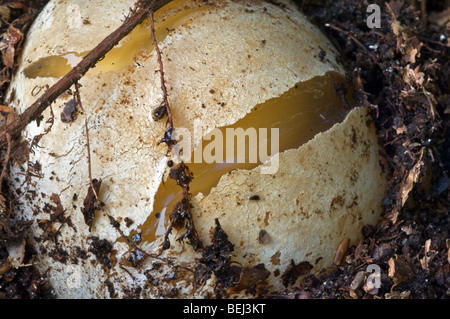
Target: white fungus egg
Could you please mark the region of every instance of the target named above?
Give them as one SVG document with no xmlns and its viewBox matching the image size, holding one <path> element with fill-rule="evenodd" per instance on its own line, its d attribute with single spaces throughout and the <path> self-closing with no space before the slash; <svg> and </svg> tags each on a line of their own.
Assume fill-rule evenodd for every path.
<svg viewBox="0 0 450 319">
<path fill-rule="evenodd" d="M 243 270 L 263 264 L 267 274 L 260 283 L 273 291 L 284 290 L 282 275 L 292 263 L 308 262 L 312 273 L 332 264 L 338 244 L 347 237 L 354 244 L 359 240 L 363 225 L 377 223 L 386 186 L 375 129 L 367 109 L 353 104 L 351 93 L 338 95 L 335 83 L 345 84 L 344 69 L 337 61 L 337 52 L 318 28 L 312 25 L 293 2 L 175 0 L 155 13 L 155 24 L 174 125 L 183 137 L 183 155 L 194 177 L 190 184 L 192 217 L 198 234 L 206 247 L 211 243 L 210 232 L 218 220 L 233 246 L 230 259 Z M 22 135 L 29 140 L 45 131 L 53 110 L 54 124 L 31 155 L 30 163 L 41 163 L 40 177 L 23 184 L 26 165 L 16 165 L 11 171 L 23 193 L 15 210 L 24 218 L 34 221 L 29 238 L 38 253 L 37 267 L 46 275 L 59 298 L 120 298 L 139 287 L 141 298 L 163 298 L 176 288 L 178 298 L 201 297 L 214 291 L 215 275 L 200 287 L 194 283 L 194 271 L 203 250 L 195 251 L 188 241 L 176 241 L 187 229 L 174 229 L 169 237 L 170 245 L 158 258 L 148 257 L 134 268 L 127 261 L 131 248 L 110 221 L 108 214 L 118 222 L 124 235 L 138 235 L 141 250 L 151 254 L 161 248 L 171 213 L 181 190 L 168 176 L 171 169 L 167 163 L 180 161 L 161 141 L 167 126 L 166 120 L 155 121 L 151 115 L 163 100 L 157 55 L 152 44 L 148 20 L 125 38 L 80 80 L 80 95 L 84 111 L 79 110 L 63 122 L 60 115 L 75 93 L 61 95 L 45 112 L 40 124 L 30 123 Z M 9 89 L 11 106 L 21 113 L 103 39 L 120 25 L 134 4 L 134 0 L 101 1 L 97 0 L 50 0 L 29 30 L 18 70 Z M 97 197 L 105 204 L 96 211 L 90 228 L 86 223 L 82 212 L 83 202 L 90 186 L 85 119 L 88 125 L 92 177 L 103 180 Z M 48 221 L 58 204 L 62 207 L 67 221 L 53 225 L 59 230 L 56 240 L 44 239 L 48 231 L 39 222 Z M 101 240 L 106 248 L 108 264 L 99 259 L 98 245 Z M 244 136 L 240 144 L 227 144 L 227 138 L 230 143 Z M 240 154 L 241 146 L 247 142 L 247 151 Z"/>
</svg>

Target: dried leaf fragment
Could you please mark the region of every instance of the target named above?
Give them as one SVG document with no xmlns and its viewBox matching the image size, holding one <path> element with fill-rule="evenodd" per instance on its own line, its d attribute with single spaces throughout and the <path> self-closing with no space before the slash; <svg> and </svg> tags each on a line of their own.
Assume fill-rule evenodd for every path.
<svg viewBox="0 0 450 319">
<path fill-rule="evenodd" d="M 365 272 L 363 271 L 359 271 L 355 276 L 355 277 L 350 286 L 350 288 L 352 291 L 356 291 L 357 289 L 361 287 L 365 279 Z"/>
<path fill-rule="evenodd" d="M 0 112 L 3 113 L 9 114 L 12 110 L 9 106 L 4 105 L 0 105 Z"/>
<path fill-rule="evenodd" d="M 420 155 L 418 160 L 412 169 L 410 170 L 408 175 L 406 179 L 402 182 L 400 192 L 401 202 L 401 206 L 403 206 L 408 198 L 410 192 L 415 184 L 419 179 L 421 172 L 422 166 L 424 165 L 424 161 L 423 159 L 425 152 L 425 147 L 423 147 L 420 151 Z M 392 217 L 392 222 L 393 220 L 394 224 L 397 219 L 398 213 L 398 211 L 394 212 L 394 213 Z"/>
<path fill-rule="evenodd" d="M 26 243 L 23 234 L 22 236 L 18 236 L 18 238 L 17 239 L 10 242 L 7 247 L 6 246 L 10 259 L 11 257 L 11 265 L 16 268 L 21 266 L 25 256 L 25 247 Z"/>
<path fill-rule="evenodd" d="M 1 18 L 5 21 L 9 21 L 10 17 L 10 15 L 11 11 L 9 7 L 4 5 L 1 5 L 0 8 L 0 14 Z M 3 23 L 2 21 L 2 23 L 1 26 Z"/>
<path fill-rule="evenodd" d="M 75 99 L 70 99 L 65 105 L 63 111 L 62 113 L 61 111 L 60 117 L 62 122 L 67 123 L 74 121 L 76 116 L 77 108 L 77 107 Z"/>
<path fill-rule="evenodd" d="M 51 221 L 59 221 L 63 215 L 65 211 L 65 210 L 62 205 L 60 198 L 58 194 L 53 193 L 50 198 L 56 205 L 57 206 L 52 206 L 50 207 L 53 213 L 53 214 L 51 217 Z"/>
<path fill-rule="evenodd" d="M 212 230 L 211 236 L 212 238 L 212 244 L 205 247 L 203 251 L 202 256 L 195 270 L 194 276 L 197 283 L 202 284 L 206 282 L 210 277 L 213 272 L 216 277 L 218 283 L 224 287 L 230 287 L 238 282 L 235 272 L 232 271 L 231 262 L 231 256 L 235 246 L 228 240 L 228 236 L 219 223 L 218 219 L 215 219 L 215 226 Z"/>
<path fill-rule="evenodd" d="M 0 126 L 7 125 L 11 123 L 15 120 L 15 111 L 11 108 L 8 106 L 4 105 L 0 105 Z"/>
<path fill-rule="evenodd" d="M 90 231 L 91 229 L 93 220 L 95 216 L 95 211 L 100 209 L 105 204 L 99 200 L 97 196 L 99 192 L 102 180 L 100 179 L 92 179 L 92 186 L 90 185 L 85 199 L 83 203 L 82 213 L 83 213 L 86 225 L 88 225 Z"/>
<path fill-rule="evenodd" d="M 396 291 L 391 292 L 393 293 L 389 293 L 385 294 L 385 298 L 388 299 L 409 299 L 411 298 L 410 294 L 412 293 L 409 291 L 404 291 L 400 292 Z"/>
<path fill-rule="evenodd" d="M 399 284 L 410 280 L 413 276 L 414 275 L 410 267 L 403 257 L 396 256 L 395 258 L 391 258 L 388 262 L 389 265 L 388 276 L 391 277 L 394 282 L 394 286 Z"/>
<path fill-rule="evenodd" d="M 305 261 L 298 263 L 300 264 L 294 264 L 296 263 L 292 260 L 291 259 L 291 263 L 284 273 L 282 275 L 283 285 L 286 287 L 291 284 L 291 285 L 295 284 L 296 280 L 302 275 L 306 275 L 310 272 L 313 267 L 309 262 Z"/>
<path fill-rule="evenodd" d="M 8 29 L 7 33 L 3 34 L 3 38 L 0 44 L 0 49 L 2 52 L 2 59 L 5 66 L 11 69 L 14 64 L 14 57 L 16 52 L 15 45 L 22 41 L 23 37 L 23 33 L 18 29 L 11 24 Z"/>
<path fill-rule="evenodd" d="M 4 260 L 4 261 L 0 263 L 0 277 L 4 274 L 8 272 L 11 268 L 10 260 L 8 259 Z"/>
<path fill-rule="evenodd" d="M 270 241 L 270 236 L 267 232 L 266 230 L 262 230 L 259 232 L 258 239 L 259 244 L 263 244 L 261 245 L 268 244 Z"/>
<path fill-rule="evenodd" d="M 429 239 L 425 241 L 424 253 L 424 257 L 421 259 L 420 260 L 421 267 L 425 270 L 428 270 L 429 263 L 432 257 L 430 254 L 435 251 L 430 250 L 431 243 L 431 239 Z"/>
<path fill-rule="evenodd" d="M 346 238 L 342 240 L 338 247 L 336 251 L 336 254 L 334 260 L 334 264 L 338 266 L 341 264 L 347 252 L 349 245 L 350 241 L 349 238 Z"/>
<path fill-rule="evenodd" d="M 271 273 L 265 268 L 264 264 L 259 264 L 253 267 L 247 267 L 243 268 L 236 266 L 232 266 L 232 270 L 235 274 L 235 276 L 239 278 L 239 283 L 235 286 L 231 287 L 233 292 L 238 292 L 243 290 L 250 289 L 258 284 L 262 283 Z"/>
</svg>

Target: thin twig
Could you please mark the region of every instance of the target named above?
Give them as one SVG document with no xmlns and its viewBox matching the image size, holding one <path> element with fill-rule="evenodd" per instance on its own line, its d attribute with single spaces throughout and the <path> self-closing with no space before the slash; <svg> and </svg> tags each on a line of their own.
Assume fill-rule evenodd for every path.
<svg viewBox="0 0 450 319">
<path fill-rule="evenodd" d="M 336 26 L 332 24 L 327 24 L 325 25 L 339 32 L 343 33 L 349 37 L 368 54 L 377 65 L 381 65 L 380 64 L 374 55 L 367 49 L 365 45 L 358 40 L 352 33 Z"/>
<path fill-rule="evenodd" d="M 88 120 L 87 116 L 86 114 L 85 123 L 86 137 L 86 141 L 88 161 L 88 173 L 89 177 L 90 185 L 97 200 L 98 200 L 98 195 L 94 187 L 93 182 L 91 164 L 90 145 L 89 137 Z"/>
<path fill-rule="evenodd" d="M 150 12 L 149 14 L 151 30 L 151 36 L 155 49 L 157 56 L 157 57 L 159 64 L 159 68 L 161 83 L 161 87 L 163 94 L 163 102 L 167 113 L 169 125 L 171 127 L 173 127 L 173 123 L 170 106 L 169 106 L 167 90 L 166 88 L 164 76 L 164 72 L 161 54 L 156 38 L 154 24 L 153 12 Z"/>
<path fill-rule="evenodd" d="M 11 151 L 11 135 L 8 133 L 6 133 L 7 146 L 7 150 L 6 154 L 4 158 L 3 164 L 3 168 L 0 177 L 0 194 L 2 191 L 2 185 L 4 177 L 6 176 L 7 168 L 9 164 L 10 155 Z"/>
<path fill-rule="evenodd" d="M 145 254 L 147 254 L 147 253 L 143 251 L 138 247 L 134 241 L 133 241 L 127 236 L 124 233 L 120 228 L 120 223 L 111 215 L 107 213 L 105 213 L 108 218 L 109 218 L 110 222 L 110 223 L 116 230 L 120 235 L 128 244 L 130 247 L 136 250 L 139 250 Z"/>
<path fill-rule="evenodd" d="M 75 87 L 74 97 L 76 105 L 78 106 L 85 115 L 87 115 L 84 109 L 81 101 L 81 97 L 80 92 L 79 90 L 81 86 L 77 80 L 74 85 Z"/>
<path fill-rule="evenodd" d="M 76 103 L 80 108 L 85 115 L 85 120 L 86 142 L 87 151 L 88 163 L 88 173 L 90 185 L 96 199 L 99 200 L 98 195 L 93 184 L 92 171 L 91 161 L 90 142 L 89 136 L 88 121 L 88 116 L 84 109 L 82 105 L 81 98 L 79 90 L 80 86 L 78 82 L 76 82 L 75 85 L 75 97 Z"/>
<path fill-rule="evenodd" d="M 151 35 L 160 69 L 160 73 L 161 87 L 163 95 L 163 104 L 165 108 L 168 119 L 169 126 L 166 130 L 164 138 L 161 140 L 167 144 L 169 151 L 172 151 L 173 147 L 176 143 L 176 141 L 172 140 L 174 128 L 171 112 L 168 100 L 168 95 L 165 83 L 163 65 L 161 53 L 156 39 L 153 16 L 153 12 L 150 12 L 149 17 L 150 21 Z M 191 211 L 189 187 L 190 177 L 187 183 L 182 183 L 176 182 L 183 188 L 183 196 L 180 202 L 180 208 L 184 211 L 185 215 L 182 219 L 187 219 L 187 224 L 185 225 L 186 233 L 177 239 L 179 242 L 185 238 L 189 238 L 193 246 L 196 251 L 203 249 L 203 244 L 199 236 L 195 227 Z M 171 220 L 164 236 L 161 253 L 170 246 L 169 237 L 175 222 Z M 182 161 L 180 161 L 179 167 L 184 175 L 190 175 L 189 167 Z M 177 204 L 173 210 L 177 210 Z M 177 177 L 171 177 L 177 180 Z"/>
</svg>

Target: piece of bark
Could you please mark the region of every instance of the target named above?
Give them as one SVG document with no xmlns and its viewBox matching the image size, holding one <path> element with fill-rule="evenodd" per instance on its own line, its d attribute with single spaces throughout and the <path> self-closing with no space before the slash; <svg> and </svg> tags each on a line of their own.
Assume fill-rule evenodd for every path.
<svg viewBox="0 0 450 319">
<path fill-rule="evenodd" d="M 83 213 L 86 225 L 88 225 L 90 232 L 92 227 L 92 223 L 95 216 L 95 211 L 100 209 L 105 204 L 98 199 L 98 195 L 100 188 L 102 180 L 100 179 L 92 179 L 92 186 L 90 185 L 86 196 L 83 203 L 82 213 Z"/>
</svg>

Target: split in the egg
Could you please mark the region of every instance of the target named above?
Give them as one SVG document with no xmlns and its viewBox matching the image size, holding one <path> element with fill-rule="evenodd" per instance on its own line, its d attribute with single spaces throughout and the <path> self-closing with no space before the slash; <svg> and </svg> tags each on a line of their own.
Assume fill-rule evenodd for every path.
<svg viewBox="0 0 450 319">
<path fill-rule="evenodd" d="M 327 130 L 336 123 L 342 122 L 350 110 L 349 105 L 354 106 L 351 87 L 342 75 L 334 72 L 329 73 L 298 84 L 279 97 L 271 99 L 254 107 L 252 111 L 243 118 L 232 125 L 214 129 L 201 139 L 196 148 L 192 147 L 194 137 L 202 136 L 201 125 L 196 125 L 192 134 L 186 129 L 181 129 L 179 136 L 183 138 L 178 145 L 182 151 L 182 158 L 193 174 L 194 178 L 190 184 L 190 193 L 194 196 L 200 193 L 207 196 L 212 188 L 216 186 L 222 176 L 234 169 L 252 169 L 273 158 L 267 164 L 260 167 L 267 169 L 263 173 L 275 173 L 279 165 L 276 160 L 279 153 L 289 149 L 296 149 L 313 138 L 317 134 Z M 174 206 L 182 197 L 182 190 L 173 179 L 167 179 L 159 188 L 154 199 L 153 212 L 140 228 L 142 240 L 149 242 L 154 241 L 157 237 L 165 234 L 170 214 Z M 345 85 L 347 92 L 343 103 L 343 96 L 336 92 L 336 83 Z"/>
<path fill-rule="evenodd" d="M 342 96 L 336 93 L 336 83 L 346 83 L 345 78 L 334 71 L 323 76 L 319 76 L 307 81 L 299 83 L 279 97 L 271 99 L 254 107 L 252 111 L 233 125 L 214 129 L 205 136 L 200 122 L 194 123 L 194 133 L 177 127 L 176 133 L 183 138 L 174 149 L 182 152 L 172 154 L 175 161 L 179 154 L 195 177 L 190 185 L 190 193 L 194 196 L 201 193 L 206 197 L 223 175 L 235 169 L 252 169 L 266 162 L 270 163 L 261 167 L 261 173 L 271 174 L 276 172 L 279 164 L 277 158 L 279 153 L 289 149 L 295 149 L 312 139 L 316 134 L 328 130 L 333 124 L 342 122 L 349 111 L 348 104 L 353 105 L 350 86 L 346 84 L 348 91 L 346 95 L 347 102 L 343 102 Z M 141 50 L 151 51 L 154 49 L 150 34 L 149 22 L 147 21 L 134 29 L 122 42 L 120 46 L 112 49 L 88 74 L 97 74 L 120 70 L 131 64 L 137 52 Z M 160 185 L 154 199 L 153 211 L 139 230 L 143 241 L 151 242 L 166 232 L 169 216 L 175 205 L 182 197 L 182 190 L 174 180 L 169 179 Z M 158 43 L 162 41 L 169 33 L 200 12 L 206 5 L 193 7 L 185 6 L 188 0 L 175 0 L 155 13 L 155 32 Z M 45 57 L 33 63 L 23 71 L 28 78 L 45 77 L 62 77 L 79 63 L 88 52 L 68 52 L 62 55 Z M 194 148 L 192 141 L 195 137 L 201 142 Z"/>
</svg>

